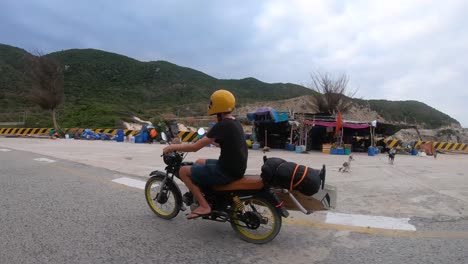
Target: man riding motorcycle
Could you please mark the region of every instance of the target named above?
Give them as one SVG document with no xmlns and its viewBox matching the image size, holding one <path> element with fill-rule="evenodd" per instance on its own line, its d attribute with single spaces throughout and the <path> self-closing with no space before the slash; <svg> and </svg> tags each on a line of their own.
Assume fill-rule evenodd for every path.
<svg viewBox="0 0 468 264">
<path fill-rule="evenodd" d="M 226 90 L 217 90 L 211 96 L 207 114 L 212 115 L 216 114 L 218 122 L 210 129 L 206 136 L 202 138 L 193 144 L 175 144 L 164 147 L 163 154 L 175 151 L 188 152 L 195 152 L 207 145 L 212 144 L 219 144 L 221 151 L 219 159 L 198 159 L 193 166 L 182 166 L 179 171 L 179 176 L 199 203 L 199 207 L 195 208 L 187 217 L 187 219 L 194 219 L 211 213 L 211 208 L 200 189 L 210 187 L 216 185 L 225 185 L 243 177 L 247 166 L 248 150 L 243 129 L 240 123 L 231 114 L 235 107 L 235 98 L 233 94 Z"/>
</svg>

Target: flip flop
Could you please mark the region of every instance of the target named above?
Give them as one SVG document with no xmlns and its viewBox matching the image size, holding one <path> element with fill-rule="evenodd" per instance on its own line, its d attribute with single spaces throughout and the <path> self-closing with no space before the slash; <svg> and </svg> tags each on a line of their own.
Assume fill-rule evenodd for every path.
<svg viewBox="0 0 468 264">
<path fill-rule="evenodd" d="M 192 212 L 193 213 L 187 214 L 187 219 L 189 220 L 194 219 L 205 216 L 210 216 L 211 214 L 211 212 L 203 214 L 196 213 Z"/>
</svg>

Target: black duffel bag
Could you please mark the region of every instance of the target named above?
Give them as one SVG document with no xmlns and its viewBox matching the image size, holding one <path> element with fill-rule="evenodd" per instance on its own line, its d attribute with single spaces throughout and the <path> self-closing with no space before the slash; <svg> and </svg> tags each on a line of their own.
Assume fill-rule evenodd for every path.
<svg viewBox="0 0 468 264">
<path fill-rule="evenodd" d="M 318 192 L 322 180 L 321 171 L 314 169 L 278 158 L 267 158 L 265 161 L 261 169 L 261 176 L 265 184 L 270 186 L 288 189 L 289 191 L 296 190 L 305 195 L 312 195 Z"/>
</svg>

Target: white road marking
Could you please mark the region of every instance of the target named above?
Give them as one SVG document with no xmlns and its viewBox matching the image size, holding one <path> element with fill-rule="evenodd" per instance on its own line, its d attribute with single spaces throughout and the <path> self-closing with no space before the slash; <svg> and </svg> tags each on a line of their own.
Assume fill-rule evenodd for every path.
<svg viewBox="0 0 468 264">
<path fill-rule="evenodd" d="M 129 178 L 125 177 L 121 178 L 120 178 L 112 180 L 112 182 L 114 182 L 132 187 L 140 189 L 145 189 L 145 186 L 146 182 Z"/>
<path fill-rule="evenodd" d="M 338 224 L 352 226 L 365 227 L 386 229 L 399 230 L 412 231 L 416 231 L 416 227 L 410 224 L 409 223 L 410 218 L 396 218 L 380 216 L 375 216 L 361 215 L 338 213 L 328 212 L 326 218 L 325 222 L 332 224 Z"/>
<path fill-rule="evenodd" d="M 327 212 L 326 217 L 324 223 L 345 225 L 349 226 L 366 227 L 385 229 L 399 230 L 412 231 L 416 231 L 416 227 L 408 223 L 410 219 L 408 218 L 397 218 L 378 216 L 360 215 L 339 213 Z M 113 182 L 144 190 L 146 182 L 129 178 L 124 177 L 112 180 Z"/>
<path fill-rule="evenodd" d="M 0 149 L 0 152 L 8 152 L 12 150 L 9 149 Z"/>
<path fill-rule="evenodd" d="M 56 162 L 56 160 L 49 159 L 47 158 L 37 158 L 33 160 L 37 161 L 51 163 Z"/>
</svg>

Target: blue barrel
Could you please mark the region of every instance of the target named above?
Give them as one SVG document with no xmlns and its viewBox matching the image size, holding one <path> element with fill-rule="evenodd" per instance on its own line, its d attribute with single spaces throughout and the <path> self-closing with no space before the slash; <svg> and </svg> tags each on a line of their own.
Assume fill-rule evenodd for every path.
<svg viewBox="0 0 468 264">
<path fill-rule="evenodd" d="M 293 144 L 287 144 L 287 150 L 290 151 L 294 151 L 295 149 L 295 145 Z"/>
<path fill-rule="evenodd" d="M 124 139 L 125 135 L 123 130 L 121 129 L 117 130 L 115 141 L 116 140 L 118 142 L 124 142 Z"/>
<path fill-rule="evenodd" d="M 412 155 L 417 155 L 418 154 L 418 150 L 417 149 L 413 149 L 412 151 Z"/>
<path fill-rule="evenodd" d="M 145 143 L 143 142 L 143 138 L 142 134 L 139 134 L 135 136 L 135 143 Z"/>
<path fill-rule="evenodd" d="M 374 156 L 375 154 L 375 149 L 373 147 L 369 147 L 368 150 L 368 156 Z"/>
<path fill-rule="evenodd" d="M 295 147 L 296 153 L 302 153 L 302 147 L 301 146 L 297 146 Z"/>
</svg>

